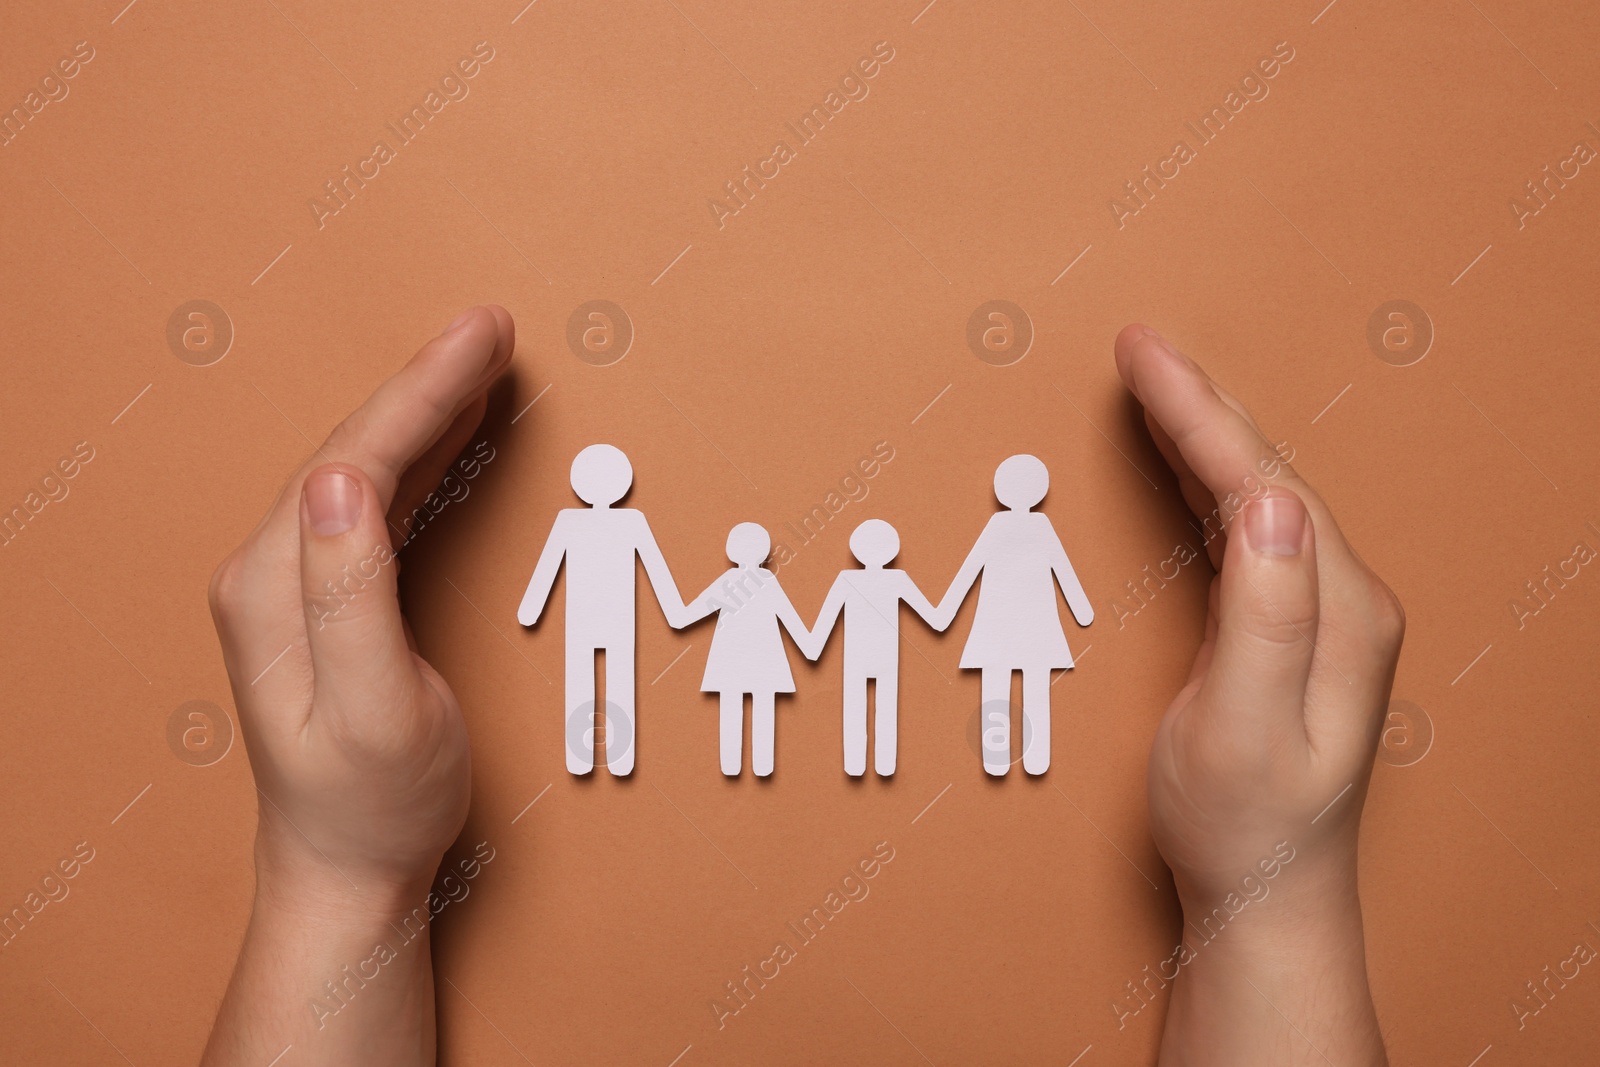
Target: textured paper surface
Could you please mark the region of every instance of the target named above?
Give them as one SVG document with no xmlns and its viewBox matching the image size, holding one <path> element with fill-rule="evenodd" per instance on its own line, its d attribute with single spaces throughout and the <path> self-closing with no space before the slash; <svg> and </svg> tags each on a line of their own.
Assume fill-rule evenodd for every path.
<svg viewBox="0 0 1600 1067">
<path fill-rule="evenodd" d="M 192 1063 L 202 1045 L 248 910 L 254 797 L 243 745 L 195 700 L 234 714 L 205 604 L 206 579 L 330 426 L 468 303 L 501 301 L 519 323 L 516 368 L 443 504 L 409 527 L 403 583 L 421 645 L 461 695 L 474 740 L 474 810 L 452 863 L 487 841 L 495 856 L 439 916 L 436 941 L 443 1063 L 524 1063 L 1152 1063 L 1167 993 L 1139 1012 L 1127 986 L 1170 955 L 1179 915 L 1145 823 L 1144 764 L 1152 732 L 1199 639 L 1206 573 L 1196 532 L 1112 368 L 1110 340 L 1127 321 L 1148 321 L 1216 372 L 1331 501 L 1349 538 L 1404 599 L 1411 624 L 1394 694 L 1412 708 L 1376 772 L 1363 831 L 1362 874 L 1374 991 L 1396 1064 L 1579 1062 L 1600 1023 L 1600 978 L 1586 968 L 1519 1031 L 1509 1000 L 1600 932 L 1596 673 L 1600 580 L 1574 546 L 1600 547 L 1594 366 L 1600 178 L 1574 148 L 1600 149 L 1596 12 L 1583 3 L 1201 5 L 887 3 L 754 7 L 703 0 L 604 8 L 555 0 L 382 5 L 100 1 L 6 6 L 0 101 L 21 106 L 82 40 L 94 51 L 0 150 L 6 386 L 0 397 L 0 507 L 28 513 L 0 553 L 6 741 L 0 756 L 0 907 L 18 906 L 84 841 L 94 854 L 0 954 L 0 1061 L 24 1063 Z M 685 592 L 725 570 L 722 540 L 737 521 L 758 521 L 791 551 L 777 572 L 803 618 L 814 618 L 862 518 L 892 521 L 905 543 L 895 565 L 941 590 L 995 509 L 985 490 L 1000 459 L 1028 451 L 1050 467 L 1049 513 L 1097 610 L 1053 696 L 1054 756 L 1048 775 L 986 780 L 977 754 L 978 677 L 956 668 L 972 605 L 943 637 L 903 624 L 898 768 L 892 780 L 842 774 L 836 646 L 778 707 L 778 772 L 763 782 L 717 773 L 717 703 L 698 689 L 706 629 L 678 634 L 644 601 L 638 624 L 639 767 L 629 780 L 564 771 L 560 628 L 519 629 L 514 609 L 557 510 L 571 505 L 570 456 L 602 439 L 634 460 L 634 494 Z M 727 984 L 779 968 L 734 1016 Z M 791 927 L 820 907 L 829 918 L 807 941 Z"/>
</svg>

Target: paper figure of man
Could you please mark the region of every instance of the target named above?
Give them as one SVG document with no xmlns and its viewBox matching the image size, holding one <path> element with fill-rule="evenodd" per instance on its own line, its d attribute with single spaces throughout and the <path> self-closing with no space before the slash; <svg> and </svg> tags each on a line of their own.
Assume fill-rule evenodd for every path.
<svg viewBox="0 0 1600 1067">
<path fill-rule="evenodd" d="M 532 627 L 540 617 L 564 559 L 567 567 L 565 682 L 567 768 L 575 776 L 589 773 L 595 764 L 595 665 L 597 652 L 605 651 L 606 764 L 611 773 L 622 777 L 632 772 L 635 759 L 636 557 L 640 560 L 667 621 L 677 629 L 686 624 L 687 611 L 645 516 L 637 509 L 613 507 L 631 488 L 632 467 L 624 453 L 612 445 L 596 444 L 583 449 L 572 462 L 571 484 L 575 494 L 589 506 L 560 510 L 518 609 L 518 621 Z"/>
<path fill-rule="evenodd" d="M 938 631 L 948 627 L 949 616 L 940 623 L 936 610 L 905 571 L 885 567 L 899 553 L 900 543 L 896 529 L 884 520 L 870 519 L 860 524 L 850 537 L 850 549 L 863 568 L 841 572 L 827 595 L 811 634 L 811 647 L 801 649 L 814 661 L 820 654 L 842 612 L 844 620 L 843 748 L 846 774 L 861 777 L 866 767 L 868 683 L 873 682 L 874 768 L 880 776 L 894 775 L 897 758 L 897 701 L 900 633 L 899 608 L 902 601 Z"/>
</svg>

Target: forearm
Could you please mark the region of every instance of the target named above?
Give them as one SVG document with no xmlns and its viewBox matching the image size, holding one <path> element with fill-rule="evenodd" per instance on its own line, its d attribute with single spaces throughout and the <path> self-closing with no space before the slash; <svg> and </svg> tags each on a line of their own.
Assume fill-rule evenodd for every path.
<svg viewBox="0 0 1600 1067">
<path fill-rule="evenodd" d="M 1176 978 L 1161 1047 L 1161 1067 L 1237 1067 L 1340 1064 L 1344 1067 L 1385 1067 L 1387 1061 L 1368 985 L 1359 901 L 1353 889 L 1299 909 L 1291 900 L 1265 902 L 1264 908 L 1280 907 L 1276 913 L 1246 911 L 1207 942 L 1203 920 L 1212 910 L 1196 903 L 1185 905 L 1184 938 L 1193 953 Z"/>
<path fill-rule="evenodd" d="M 407 886 L 360 885 L 373 880 L 357 874 L 355 886 L 324 862 L 284 861 L 258 842 L 256 894 L 249 926 L 201 1066 L 268 1065 L 292 1045 L 294 1065 L 345 1065 L 359 1062 L 412 1067 L 436 1062 L 435 1005 L 430 952 L 426 878 Z"/>
</svg>

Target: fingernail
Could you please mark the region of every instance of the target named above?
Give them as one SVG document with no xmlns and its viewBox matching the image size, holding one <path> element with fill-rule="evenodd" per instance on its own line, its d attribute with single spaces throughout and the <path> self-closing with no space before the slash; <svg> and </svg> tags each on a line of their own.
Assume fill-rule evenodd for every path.
<svg viewBox="0 0 1600 1067">
<path fill-rule="evenodd" d="M 362 508 L 362 491 L 356 481 L 337 469 L 321 468 L 307 477 L 303 489 L 309 521 L 314 532 L 321 537 L 337 536 L 353 528 L 360 516 Z"/>
<path fill-rule="evenodd" d="M 442 334 L 448 334 L 453 332 L 465 324 L 471 317 L 477 306 L 466 308 L 446 328 Z"/>
<path fill-rule="evenodd" d="M 1147 325 L 1142 325 L 1142 337 L 1154 337 L 1160 340 L 1161 336 L 1160 333 Z"/>
<path fill-rule="evenodd" d="M 1268 495 L 1250 503 L 1245 516 L 1245 527 L 1249 545 L 1258 552 L 1276 556 L 1293 556 L 1299 554 L 1302 546 L 1307 515 L 1304 505 L 1296 495 L 1287 491 L 1273 491 Z"/>
</svg>

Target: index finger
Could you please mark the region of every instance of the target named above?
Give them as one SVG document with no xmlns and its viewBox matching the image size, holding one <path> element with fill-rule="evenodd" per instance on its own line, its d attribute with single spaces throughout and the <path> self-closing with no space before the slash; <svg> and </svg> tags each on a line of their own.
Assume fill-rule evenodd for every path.
<svg viewBox="0 0 1600 1067">
<path fill-rule="evenodd" d="M 239 609 L 230 612 L 229 632 L 248 629 L 259 622 L 273 628 L 288 625 L 297 634 L 304 634 L 298 622 L 299 613 L 299 504 L 303 480 L 314 469 L 327 463 L 346 463 L 360 468 L 374 483 L 383 509 L 387 511 L 404 470 L 450 427 L 455 415 L 485 390 L 510 362 L 514 340 L 510 315 L 499 307 L 474 307 L 463 313 L 334 429 L 326 441 L 288 480 L 259 524 L 223 566 L 238 594 Z"/>
<path fill-rule="evenodd" d="M 440 335 L 425 345 L 403 368 L 377 388 L 366 402 L 332 430 L 322 450 L 329 458 L 313 462 L 349 462 L 361 466 L 377 486 L 383 507 L 388 509 L 401 474 L 447 430 L 456 417 L 509 363 L 514 345 L 514 328 L 509 314 L 502 307 L 469 307 Z"/>
<path fill-rule="evenodd" d="M 1215 520 L 1224 531 L 1247 497 L 1260 495 L 1267 483 L 1289 486 L 1305 502 L 1316 526 L 1320 556 L 1325 560 L 1347 558 L 1352 555 L 1332 513 L 1320 496 L 1279 454 L 1241 404 L 1224 393 L 1200 367 L 1153 331 L 1139 335 L 1131 327 L 1116 338 L 1116 361 L 1120 375 L 1144 406 L 1149 419 L 1165 433 L 1177 455 L 1165 449 L 1181 480 L 1193 479 L 1208 491 L 1218 506 L 1209 516 L 1201 512 L 1193 492 L 1185 494 L 1203 522 Z"/>
<path fill-rule="evenodd" d="M 508 366 L 514 346 L 514 328 L 510 315 L 501 306 L 470 307 L 373 392 L 363 404 L 340 422 L 284 486 L 252 536 L 260 536 L 267 527 L 285 527 L 285 537 L 296 536 L 300 484 L 311 470 L 325 464 L 346 463 L 358 466 L 373 480 L 385 511 L 392 503 L 399 481 L 407 468 L 444 434 L 459 413 Z"/>
</svg>

